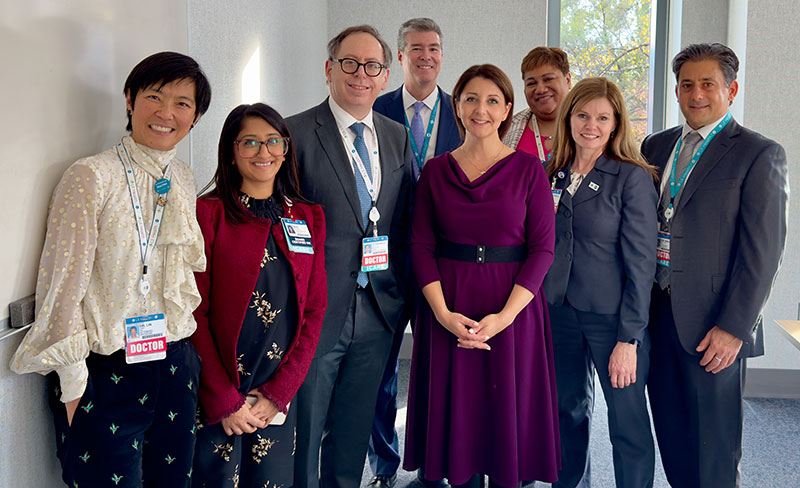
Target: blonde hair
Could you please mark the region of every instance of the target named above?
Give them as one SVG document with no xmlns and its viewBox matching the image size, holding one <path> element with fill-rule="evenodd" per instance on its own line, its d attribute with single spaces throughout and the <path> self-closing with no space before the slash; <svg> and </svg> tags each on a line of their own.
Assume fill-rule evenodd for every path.
<svg viewBox="0 0 800 488">
<path fill-rule="evenodd" d="M 610 158 L 644 167 L 655 179 L 656 175 L 655 167 L 647 163 L 641 155 L 639 148 L 635 141 L 623 97 L 619 89 L 614 83 L 603 77 L 589 77 L 580 81 L 571 89 L 559 110 L 556 121 L 555 141 L 553 151 L 553 157 L 547 168 L 549 178 L 568 165 L 575 155 L 575 142 L 572 136 L 570 119 L 574 111 L 583 107 L 586 103 L 599 98 L 605 98 L 613 108 L 616 125 L 615 130 L 611 134 L 603 154 Z"/>
</svg>

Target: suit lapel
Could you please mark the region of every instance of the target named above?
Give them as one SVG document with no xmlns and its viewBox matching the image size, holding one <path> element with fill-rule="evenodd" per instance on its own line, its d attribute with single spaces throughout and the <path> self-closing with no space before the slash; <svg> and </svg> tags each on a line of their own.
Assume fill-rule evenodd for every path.
<svg viewBox="0 0 800 488">
<path fill-rule="evenodd" d="M 439 113 L 439 124 L 437 136 L 437 142 L 435 150 L 435 154 L 441 154 L 449 150 L 452 145 L 450 140 L 455 136 L 452 129 L 456 126 L 454 115 L 450 107 L 450 98 L 438 87 L 440 100 Z"/>
<path fill-rule="evenodd" d="M 398 184 L 399 179 L 393 177 L 393 173 L 399 168 L 403 160 L 397 155 L 402 155 L 404 152 L 395 139 L 388 136 L 385 125 L 386 121 L 378 113 L 373 113 L 373 119 L 378 139 L 381 173 L 381 185 L 377 201 L 379 212 L 383 215 L 390 215 L 385 212 L 391 212 L 394 208 L 388 208 L 384 202 L 389 202 L 384 196 L 388 194 L 394 194 L 391 190 L 392 186 Z M 388 203 L 394 204 L 394 201 Z"/>
<path fill-rule="evenodd" d="M 725 128 L 719 133 L 714 138 L 708 146 L 688 178 L 682 191 L 678 198 L 678 203 L 676 209 L 676 213 L 684 206 L 698 188 L 702 185 L 703 181 L 712 169 L 716 166 L 735 144 L 734 138 L 739 132 L 739 126 L 735 121 L 731 120 Z"/>
<path fill-rule="evenodd" d="M 402 86 L 390 94 L 391 100 L 388 106 L 388 112 L 387 116 L 393 120 L 403 123 L 404 119 L 405 111 L 403 104 L 402 93 Z"/>
<path fill-rule="evenodd" d="M 670 134 L 666 134 L 666 139 L 667 145 L 659 150 L 654 151 L 654 154 L 649 163 L 655 165 L 657 168 L 659 176 L 659 182 L 663 177 L 664 171 L 667 165 L 671 153 L 682 133 L 682 125 L 672 129 Z"/>
<path fill-rule="evenodd" d="M 321 146 L 325 152 L 332 167 L 343 189 L 344 193 L 359 224 L 362 228 L 360 203 L 358 197 L 352 163 L 345 150 L 336 121 L 329 107 L 327 99 L 319 108 L 316 121 L 318 125 L 316 132 Z"/>
<path fill-rule="evenodd" d="M 601 194 L 604 190 L 606 174 L 619 174 L 619 162 L 608 160 L 605 156 L 601 156 L 596 162 L 594 167 L 587 175 L 584 180 L 578 188 L 573 198 L 573 205 L 576 206 L 594 198 Z"/>
</svg>

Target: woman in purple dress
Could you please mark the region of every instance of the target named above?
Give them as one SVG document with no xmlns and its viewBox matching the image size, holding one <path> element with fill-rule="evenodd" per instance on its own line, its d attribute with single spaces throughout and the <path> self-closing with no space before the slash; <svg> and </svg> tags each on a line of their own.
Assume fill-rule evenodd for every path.
<svg viewBox="0 0 800 488">
<path fill-rule="evenodd" d="M 554 367 L 547 308 L 541 286 L 553 258 L 554 232 L 553 202 L 544 169 L 535 157 L 506 147 L 500 140 L 509 126 L 514 94 L 508 77 L 494 65 L 475 65 L 462 74 L 452 94 L 458 124 L 465 137 L 462 147 L 427 162 L 418 184 L 412 229 L 411 250 L 413 269 L 426 301 L 420 304 L 415 327 L 404 470 L 422 469 L 423 479 L 436 480 L 447 477 L 451 485 L 482 486 L 482 475 L 488 475 L 490 486 L 514 487 L 526 480 L 554 481 L 560 464 Z"/>
</svg>

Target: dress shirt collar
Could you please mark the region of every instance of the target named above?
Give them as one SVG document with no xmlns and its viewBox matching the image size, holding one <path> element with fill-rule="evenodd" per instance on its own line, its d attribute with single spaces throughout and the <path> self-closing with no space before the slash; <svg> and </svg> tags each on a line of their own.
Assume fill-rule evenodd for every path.
<svg viewBox="0 0 800 488">
<path fill-rule="evenodd" d="M 408 91 L 404 84 L 402 88 L 402 93 L 403 105 L 406 110 L 413 109 L 414 103 L 418 101 Z M 428 109 L 432 111 L 437 99 L 439 94 L 438 86 L 422 101 Z"/>
<path fill-rule="evenodd" d="M 358 120 L 337 104 L 333 97 L 328 97 L 329 105 L 331 111 L 340 129 L 348 129 L 354 122 L 363 122 L 373 134 L 375 131 L 373 119 L 373 113 L 372 109 L 362 120 Z"/>
<path fill-rule="evenodd" d="M 686 136 L 690 132 L 696 130 L 703 140 L 705 140 L 714 128 L 724 119 L 725 115 L 712 123 L 709 124 L 698 129 L 693 129 L 685 122 L 683 126 L 682 138 Z"/>
</svg>

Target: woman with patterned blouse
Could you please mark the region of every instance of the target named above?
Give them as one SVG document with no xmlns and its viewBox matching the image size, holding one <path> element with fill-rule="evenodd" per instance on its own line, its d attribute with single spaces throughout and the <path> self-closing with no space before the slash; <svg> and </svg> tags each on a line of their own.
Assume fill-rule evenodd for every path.
<svg viewBox="0 0 800 488">
<path fill-rule="evenodd" d="M 295 154 L 284 119 L 271 107 L 260 103 L 237 106 L 227 117 L 220 137 L 217 172 L 209 186 L 215 187 L 197 201 L 197 212 L 209 265 L 206 271 L 195 275 L 203 302 L 195 312 L 198 328 L 192 339 L 201 357 L 200 418 L 192 482 L 194 487 L 263 487 L 292 486 L 295 443 L 295 410 L 289 404 L 305 377 L 316 348 L 327 301 L 327 286 L 324 264 L 325 221 L 321 207 L 310 203 L 300 195 Z"/>
<path fill-rule="evenodd" d="M 36 320 L 12 359 L 11 368 L 18 373 L 51 373 L 51 405 L 54 415 L 58 454 L 67 486 L 94 487 L 188 486 L 194 450 L 194 421 L 200 365 L 197 353 L 188 338 L 196 328 L 191 311 L 201 302 L 193 273 L 205 268 L 201 233 L 195 217 L 195 182 L 190 166 L 176 158 L 176 147 L 208 108 L 211 95 L 210 85 L 196 61 L 180 53 L 162 52 L 145 58 L 131 71 L 124 85 L 129 134 L 110 150 L 78 160 L 66 170 L 52 196 L 36 291 Z"/>
</svg>

